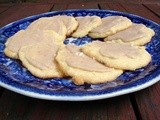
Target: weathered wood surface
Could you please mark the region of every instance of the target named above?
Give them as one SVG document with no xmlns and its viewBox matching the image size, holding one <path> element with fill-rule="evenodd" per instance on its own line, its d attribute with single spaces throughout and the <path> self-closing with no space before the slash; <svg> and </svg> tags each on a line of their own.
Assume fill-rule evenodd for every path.
<svg viewBox="0 0 160 120">
<path fill-rule="evenodd" d="M 51 7 L 52 9 L 52 4 L 17 4 L 11 7 L 6 11 L 0 14 L 0 18 L 1 22 L 0 23 L 0 27 L 1 27 L 7 24 L 16 20 L 21 19 L 25 17 L 30 16 L 32 15 L 41 13 L 50 11 Z"/>
<path fill-rule="evenodd" d="M 160 17 L 160 3 L 158 4 L 144 4 L 145 6 L 158 16 Z"/>
<path fill-rule="evenodd" d="M 79 4 L 70 4 L 68 5 L 68 9 L 98 9 L 98 4 L 94 3 L 81 3 Z"/>
<path fill-rule="evenodd" d="M 65 3 L 71 3 L 69 4 L 78 3 L 90 3 L 88 2 L 97 3 L 130 3 L 135 4 L 150 3 L 155 4 L 156 3 L 160 3 L 160 1 L 158 0 L 84 0 L 86 1 L 82 0 L 27 0 L 24 2 L 32 2 L 32 1 L 37 3 L 41 2 L 39 3 L 62 3 L 60 4 Z"/>
<path fill-rule="evenodd" d="M 128 96 L 122 96 L 114 98 L 104 100 L 85 102 L 66 102 L 48 101 L 35 99 L 20 95 L 9 91 L 5 91 L 0 100 L 0 110 L 1 116 L 0 114 L 0 119 L 5 120 L 57 120 L 107 120 L 125 120 L 123 119 L 130 120 L 136 120 L 133 109 Z"/>
<path fill-rule="evenodd" d="M 155 120 L 160 118 L 160 82 L 146 89 L 131 94 L 104 100 L 85 102 L 64 102 L 50 101 L 40 100 L 20 95 L 7 90 L 3 91 L 0 87 L 0 120 L 26 120 L 30 119 L 35 120 L 53 120 L 51 119 L 60 120 L 77 120 L 86 119 L 86 120 L 90 119 L 97 120 L 97 119 L 102 120 L 140 120 L 138 119 L 147 120 Z M 105 3 L 95 2 L 88 2 L 76 4 L 74 3 L 59 4 L 57 0 L 55 4 L 40 4 L 42 3 L 34 4 L 30 3 L 22 4 L 16 4 L 9 6 L 0 7 L 0 27 L 1 27 L 13 21 L 32 15 L 49 11 L 61 10 L 72 9 L 79 9 L 96 8 L 120 11 L 125 12 L 136 14 L 152 20 L 158 23 L 160 23 L 159 12 L 156 7 L 158 4 L 137 4 L 139 5 L 131 4 L 115 3 L 114 1 L 111 5 L 110 1 Z M 69 0 L 70 2 L 73 0 Z"/>
<path fill-rule="evenodd" d="M 134 4 L 121 4 L 126 10 L 127 11 L 130 13 L 132 13 L 146 18 L 154 21 L 158 23 L 160 23 L 160 18 L 153 13 L 148 9 L 141 4 L 136 4 L 138 5 Z"/>
<path fill-rule="evenodd" d="M 62 3 L 60 4 L 65 3 L 72 3 L 70 4 L 77 3 L 85 3 L 90 2 L 94 3 L 92 2 L 97 3 L 126 3 L 139 4 L 146 3 L 153 4 L 160 3 L 160 1 L 158 0 L 91 0 L 93 1 L 89 0 L 84 0 L 86 1 L 82 0 L 0 0 L 0 3 L 27 3 L 25 2 L 30 3 Z"/>
<path fill-rule="evenodd" d="M 12 5 L 13 4 L 1 4 L 0 7 L 0 14 L 5 11 L 9 9 Z"/>
</svg>

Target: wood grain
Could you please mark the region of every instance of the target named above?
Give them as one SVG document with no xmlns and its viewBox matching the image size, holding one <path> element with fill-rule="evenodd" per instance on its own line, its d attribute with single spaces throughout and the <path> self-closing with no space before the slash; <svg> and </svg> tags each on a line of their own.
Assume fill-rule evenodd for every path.
<svg viewBox="0 0 160 120">
<path fill-rule="evenodd" d="M 89 2 L 100 3 L 131 3 L 135 4 L 150 3 L 156 3 L 160 1 L 158 0 L 91 0 L 93 1 L 89 0 L 85 0 L 87 1 L 81 0 L 26 0 L 26 2 L 31 2 L 31 1 L 35 2 L 48 3 L 72 3 L 70 4 L 77 3 L 85 3 Z"/>
<path fill-rule="evenodd" d="M 36 2 L 45 3 L 61 3 L 61 4 L 65 3 L 70 4 L 83 3 L 93 3 L 106 2 L 114 2 L 114 0 L 39 0 Z M 115 2 L 117 2 L 116 0 Z"/>
<path fill-rule="evenodd" d="M 85 3 L 81 4 L 64 4 L 66 5 L 58 4 L 54 4 L 53 9 L 52 7 L 52 11 L 61 10 L 74 9 L 90 9 L 88 8 L 92 9 L 90 8 L 94 9 L 98 9 L 98 4 L 94 3 Z"/>
<path fill-rule="evenodd" d="M 35 3 L 63 3 L 61 4 L 66 3 L 72 3 L 70 4 L 75 3 L 82 3 L 87 2 L 102 3 L 109 3 L 107 2 L 114 3 L 129 3 L 136 4 L 149 3 L 153 3 L 151 4 L 156 3 L 160 3 L 160 1 L 158 0 L 91 0 L 93 1 L 89 0 L 84 0 L 86 1 L 82 0 L 1 0 L 0 3 L 22 3 L 26 2 Z"/>
<path fill-rule="evenodd" d="M 135 100 L 138 106 L 137 106 L 140 112 L 141 117 L 140 115 L 140 117 L 144 120 L 158 120 L 160 117 L 160 91 L 159 93 L 160 89 L 160 82 L 159 82 L 154 85 L 141 91 L 134 93 L 135 97 Z"/>
<path fill-rule="evenodd" d="M 107 3 L 105 4 L 100 4 L 101 9 L 112 10 L 117 11 L 126 12 L 126 10 L 118 3 L 111 4 Z"/>
<path fill-rule="evenodd" d="M 60 4 L 54 4 L 53 8 L 50 10 L 52 11 L 65 10 L 67 9 L 67 4 L 64 5 Z"/>
<path fill-rule="evenodd" d="M 145 6 L 158 16 L 160 17 L 160 3 L 158 4 L 144 4 Z"/>
<path fill-rule="evenodd" d="M 70 4 L 68 5 L 68 9 L 98 9 L 98 4 L 94 3 L 81 3 L 79 4 Z"/>
<path fill-rule="evenodd" d="M 125 3 L 123 4 L 127 3 L 138 4 L 140 4 L 144 1 L 142 0 L 116 0 L 117 3 Z"/>
<path fill-rule="evenodd" d="M 160 0 L 142 0 L 142 4 L 143 3 L 155 4 L 160 3 Z"/>
<path fill-rule="evenodd" d="M 154 21 L 158 23 L 160 23 L 160 20 L 158 16 L 157 16 L 145 7 L 141 4 L 121 4 L 123 8 L 124 6 L 124 10 L 125 9 L 130 13 L 132 13 L 146 18 Z"/>
<path fill-rule="evenodd" d="M 13 7 L 13 4 L 0 4 L 0 14 L 5 11 L 9 9 L 12 5 Z"/>
<path fill-rule="evenodd" d="M 29 4 L 30 5 L 26 4 L 16 4 L 16 5 L 11 7 L 6 11 L 0 14 L 0 18 L 1 22 L 0 23 L 0 27 L 1 27 L 9 23 L 22 18 L 36 14 L 37 14 L 49 11 L 51 9 L 52 5 L 53 4 L 45 4 L 47 5 L 43 4 L 45 5 L 37 4 L 39 5 Z"/>
<path fill-rule="evenodd" d="M 0 114 L 0 119 L 5 120 L 15 120 L 13 119 L 20 120 L 24 119 L 37 120 L 88 120 L 124 120 L 124 118 L 127 120 L 136 120 L 131 104 L 128 97 L 127 96 L 123 96 L 105 100 L 94 101 L 86 102 L 68 102 L 48 101 L 35 99 L 16 94 L 9 91 L 5 91 L 0 100 L 0 110 L 1 116 Z"/>
<path fill-rule="evenodd" d="M 141 91 L 132 94 L 134 101 L 130 101 L 129 95 L 122 96 L 114 98 L 104 100 L 85 102 L 64 102 L 48 101 L 35 99 L 27 97 L 5 90 L 2 95 L 0 101 L 0 120 L 24 120 L 22 119 L 29 120 L 27 119 L 36 120 L 51 120 L 56 119 L 61 120 L 65 119 L 66 120 L 80 120 L 84 119 L 103 120 L 133 120 L 140 119 L 149 120 L 160 119 L 160 105 L 160 82 L 150 87 Z M 27 16 L 44 12 L 50 11 L 50 9 L 55 10 L 62 10 L 74 8 L 81 9 L 83 8 L 82 5 L 85 5 L 85 9 L 88 8 L 98 8 L 97 3 L 89 2 L 90 3 L 78 4 L 73 4 L 67 3 L 64 5 L 60 4 L 56 4 L 52 7 L 52 4 L 28 4 L 16 5 L 11 7 L 2 13 L 0 15 L 0 21 L 1 19 L 0 26 L 2 26 L 10 22 Z M 159 22 L 159 17 L 151 12 L 157 12 L 146 5 L 145 6 L 141 5 L 129 4 L 129 8 L 126 4 L 117 4 L 119 3 L 113 4 L 115 3 L 109 4 L 108 2 L 105 4 L 100 4 L 101 9 L 107 9 L 120 11 L 134 13 L 153 20 L 154 21 Z M 140 117 L 135 116 L 135 112 L 139 112 Z M 79 2 L 79 0 L 73 2 Z M 72 0 L 68 0 L 71 2 Z M 135 105 L 137 105 L 135 109 Z M 155 13 L 158 14 L 160 13 Z M 0 90 L 1 92 L 1 87 Z"/>
</svg>

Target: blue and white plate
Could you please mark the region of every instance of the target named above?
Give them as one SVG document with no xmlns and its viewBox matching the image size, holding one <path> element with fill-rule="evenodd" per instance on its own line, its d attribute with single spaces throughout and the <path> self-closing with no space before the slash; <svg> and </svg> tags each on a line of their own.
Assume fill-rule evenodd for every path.
<svg viewBox="0 0 160 120">
<path fill-rule="evenodd" d="M 28 96 L 36 98 L 51 100 L 74 101 L 84 101 L 101 99 L 108 98 L 125 94 L 137 91 L 143 89 L 152 85 L 160 80 L 160 25 L 154 22 L 138 16 L 131 14 L 114 11 L 106 10 L 95 10 L 91 9 L 89 10 L 76 10 L 58 11 L 40 14 L 22 19 L 9 24 L 4 27 L 0 29 L 0 86 L 18 93 Z M 13 35 L 18 31 L 22 29 L 26 29 L 29 24 L 35 20 L 41 17 L 48 17 L 56 15 L 67 15 L 76 17 L 77 16 L 96 15 L 101 17 L 101 18 L 114 15 L 121 15 L 127 17 L 135 23 L 141 23 L 153 29 L 156 33 L 151 42 L 146 45 L 146 49 L 152 56 L 152 61 L 149 65 L 145 67 L 132 72 L 128 71 L 124 73 L 114 81 L 95 85 L 87 84 L 80 86 L 75 85 L 71 80 L 71 78 L 66 78 L 60 79 L 62 78 L 49 79 L 45 80 L 34 77 L 31 73 L 24 68 L 19 60 L 11 59 L 5 56 L 3 51 L 5 46 L 4 45 L 7 39 L 8 38 Z M 65 44 L 71 43 L 78 45 L 82 45 L 87 43 L 93 41 L 90 37 L 86 36 L 85 37 L 76 39 L 72 38 L 68 38 L 65 40 Z"/>
</svg>

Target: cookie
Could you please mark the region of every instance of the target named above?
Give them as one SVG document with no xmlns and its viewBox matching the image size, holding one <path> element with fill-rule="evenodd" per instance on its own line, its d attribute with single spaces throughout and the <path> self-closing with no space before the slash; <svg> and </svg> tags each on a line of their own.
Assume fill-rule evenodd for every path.
<svg viewBox="0 0 160 120">
<path fill-rule="evenodd" d="M 61 69 L 67 76 L 71 76 L 74 83 L 78 85 L 81 85 L 85 83 L 94 84 L 103 83 L 109 81 L 115 80 L 118 76 L 122 74 L 123 71 L 107 67 L 88 56 L 84 54 L 80 51 L 80 47 L 73 45 L 67 45 L 60 48 L 56 57 L 56 59 Z"/>
<path fill-rule="evenodd" d="M 104 41 L 116 40 L 120 40 L 119 39 L 126 43 L 129 43 L 137 45 L 144 45 L 149 42 L 150 42 L 150 41 L 152 37 L 153 35 L 154 37 L 155 32 L 151 29 L 146 27 L 145 25 L 141 24 L 135 24 L 135 23 L 130 27 L 113 35 L 111 35 L 104 39 Z"/>
<path fill-rule="evenodd" d="M 16 59 L 18 59 L 18 52 L 21 47 L 30 45 L 39 43 L 43 42 L 44 43 L 52 44 L 53 40 L 56 44 L 63 44 L 63 42 L 56 39 L 59 37 L 55 35 L 58 35 L 53 31 L 48 30 L 42 31 L 31 31 L 21 30 L 8 39 L 5 45 L 7 47 L 4 50 L 4 54 L 5 52 L 6 56 Z"/>
<path fill-rule="evenodd" d="M 77 20 L 79 25 L 78 26 L 78 27 L 74 33 L 73 32 L 72 36 L 77 38 L 78 37 L 83 37 L 87 35 L 89 31 L 90 31 L 94 28 L 101 24 L 101 18 L 97 16 L 87 16 L 83 17 L 76 17 L 76 21 Z"/>
<path fill-rule="evenodd" d="M 135 70 L 142 67 L 146 66 L 151 60 L 151 56 L 145 49 L 145 47 L 135 46 L 130 44 L 124 43 L 105 42 L 104 42 L 97 41 L 90 43 L 82 47 L 82 51 L 89 56 L 94 58 L 102 63 L 103 63 L 107 66 L 119 69 L 126 70 Z"/>
<path fill-rule="evenodd" d="M 93 38 L 104 38 L 110 35 L 114 34 L 119 31 L 123 30 L 131 26 L 132 24 L 131 20 L 128 19 L 128 18 L 121 16 L 107 16 L 109 17 L 102 18 L 102 24 L 101 24 L 97 27 L 91 30 L 88 35 Z"/>
<path fill-rule="evenodd" d="M 58 34 L 55 36 L 58 36 L 59 41 L 64 41 L 66 37 L 67 31 L 66 27 L 63 22 L 64 21 L 57 19 L 59 18 L 53 17 L 41 17 L 43 18 L 38 18 L 40 19 L 36 20 L 30 24 L 27 28 L 27 30 L 33 31 L 42 30 L 40 31 L 47 30 L 52 30 L 56 33 Z"/>
<path fill-rule="evenodd" d="M 72 31 L 75 31 L 78 26 L 78 23 L 74 17 L 65 15 L 57 15 L 59 16 L 54 16 L 54 17 L 59 19 L 59 20 L 63 21 L 63 22 L 66 27 L 67 31 L 66 35 L 68 36 L 72 35 L 70 34 L 74 32 Z"/>
<path fill-rule="evenodd" d="M 47 44 L 41 43 L 39 44 L 26 46 L 22 47 L 19 51 L 19 57 L 22 62 L 23 65 L 35 76 L 39 78 L 44 78 L 42 79 L 58 77 L 63 77 L 64 75 L 60 70 L 58 67 L 56 60 L 55 62 L 55 57 L 58 50 L 59 46 L 58 46 L 54 44 L 51 45 Z"/>
</svg>

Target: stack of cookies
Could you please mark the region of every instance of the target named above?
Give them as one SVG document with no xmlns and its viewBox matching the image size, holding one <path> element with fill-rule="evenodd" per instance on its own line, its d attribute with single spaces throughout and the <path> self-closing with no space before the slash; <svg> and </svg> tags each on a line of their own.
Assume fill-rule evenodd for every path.
<svg viewBox="0 0 160 120">
<path fill-rule="evenodd" d="M 80 85 L 85 83 L 94 84 L 103 83 L 109 81 L 115 80 L 119 76 L 126 70 L 132 71 L 145 66 L 151 61 L 151 56 L 145 49 L 144 45 L 149 42 L 154 35 L 154 31 L 142 24 L 136 24 L 131 22 L 128 18 L 121 16 L 111 16 L 103 18 L 96 16 L 75 17 L 63 15 L 62 16 L 44 17 L 36 20 L 30 24 L 26 30 L 20 30 L 14 35 L 9 38 L 5 44 L 6 46 L 4 52 L 7 56 L 12 58 L 21 60 L 22 64 L 35 76 L 43 79 L 50 78 L 70 76 L 75 84 Z M 104 42 L 96 40 L 81 47 L 73 45 L 64 45 L 63 43 L 66 38 L 71 36 L 77 38 L 86 36 L 87 35 L 93 38 L 93 39 L 104 38 Z"/>
</svg>

